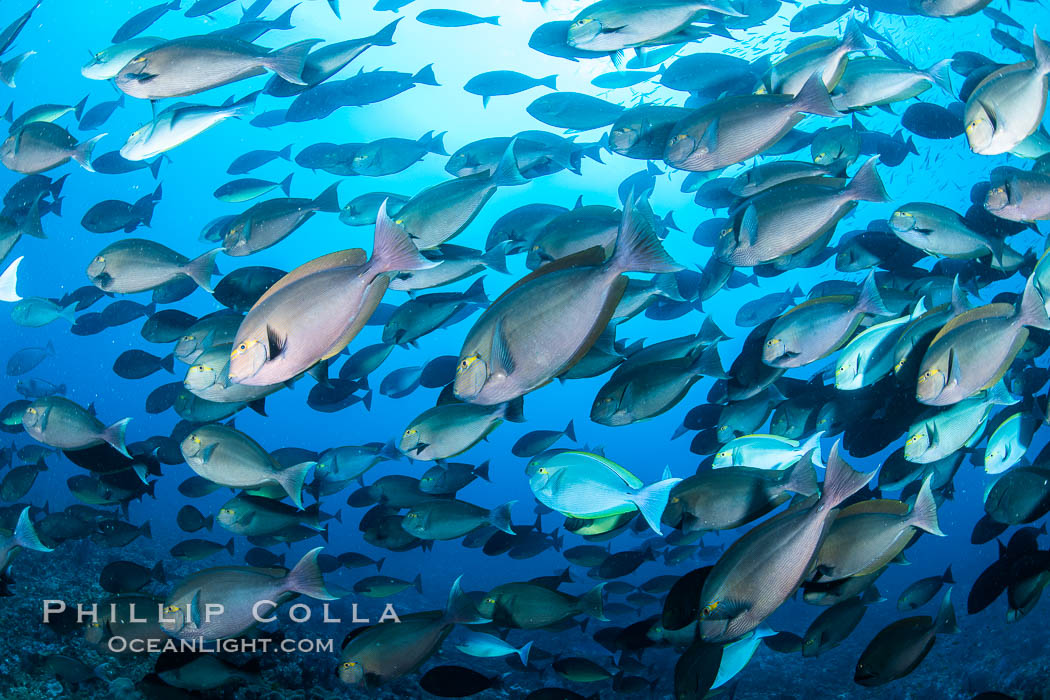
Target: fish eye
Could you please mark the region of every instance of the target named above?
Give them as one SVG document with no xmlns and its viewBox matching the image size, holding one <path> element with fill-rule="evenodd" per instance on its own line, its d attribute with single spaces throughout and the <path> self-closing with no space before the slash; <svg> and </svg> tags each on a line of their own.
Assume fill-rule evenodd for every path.
<svg viewBox="0 0 1050 700">
<path fill-rule="evenodd" d="M 404 221 L 404 219 L 398 219 L 393 222 L 398 225 L 403 225 Z"/>
<path fill-rule="evenodd" d="M 37 411 L 36 410 L 36 409 L 31 407 L 31 408 L 28 409 L 28 413 L 33 414 L 35 415 Z"/>
<path fill-rule="evenodd" d="M 95 257 L 94 262 L 99 263 L 103 263 L 105 259 L 104 258 L 104 257 L 100 255 Z"/>
<path fill-rule="evenodd" d="M 191 335 L 186 335 L 188 336 L 184 336 L 183 339 L 185 341 L 191 341 L 195 339 L 195 336 Z"/>
<path fill-rule="evenodd" d="M 411 428 L 410 428 L 405 431 L 405 436 L 409 436 L 417 433 L 417 429 Z"/>
<path fill-rule="evenodd" d="M 477 359 L 479 355 L 475 354 L 465 358 L 460 362 L 459 369 L 461 370 L 465 370 L 472 366 Z"/>
<path fill-rule="evenodd" d="M 197 444 L 201 444 L 201 439 L 197 436 L 195 435 L 191 437 L 192 441 Z"/>
<path fill-rule="evenodd" d="M 141 57 L 137 57 L 130 62 L 132 63 L 139 63 L 144 62 L 147 60 L 145 56 L 139 56 Z"/>
</svg>

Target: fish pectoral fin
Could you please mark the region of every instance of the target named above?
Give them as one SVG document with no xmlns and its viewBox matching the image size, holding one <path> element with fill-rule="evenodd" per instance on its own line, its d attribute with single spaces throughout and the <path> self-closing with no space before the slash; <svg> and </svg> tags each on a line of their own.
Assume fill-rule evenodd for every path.
<svg viewBox="0 0 1050 700">
<path fill-rule="evenodd" d="M 246 526 L 251 523 L 255 516 L 255 511 L 249 511 L 236 520 L 237 524 Z"/>
<path fill-rule="evenodd" d="M 200 599 L 200 589 L 197 589 L 194 594 L 188 606 L 187 615 L 190 621 L 193 623 L 195 627 L 200 628 L 202 620 L 203 619 L 201 614 L 202 606 Z"/>
<path fill-rule="evenodd" d="M 51 410 L 50 405 L 41 411 L 38 424 L 41 432 L 46 431 L 47 429 L 49 415 Z"/>
<path fill-rule="evenodd" d="M 754 245 L 758 227 L 758 214 L 755 206 L 751 204 L 745 210 L 738 227 L 738 244 L 742 244 L 749 247 Z"/>
<path fill-rule="evenodd" d="M 417 455 L 420 454 L 430 446 L 430 444 L 423 442 L 419 442 L 414 449 Z"/>
<path fill-rule="evenodd" d="M 281 337 L 271 326 L 267 325 L 266 329 L 268 348 L 268 360 L 272 361 L 281 355 L 285 349 L 287 341 L 287 337 Z"/>
<path fill-rule="evenodd" d="M 615 27 L 607 27 L 603 25 L 601 30 L 601 34 L 612 34 L 617 33 L 623 30 L 628 25 L 624 25 Z"/>
<path fill-rule="evenodd" d="M 711 121 L 705 130 L 700 142 L 702 144 L 707 148 L 708 152 L 712 152 L 717 149 L 718 139 L 718 127 L 719 121 L 717 117 Z"/>
<path fill-rule="evenodd" d="M 494 369 L 501 372 L 505 375 L 509 375 L 515 370 L 515 363 L 509 345 L 503 332 L 503 321 L 501 318 L 497 323 L 493 333 L 492 348 L 492 358 L 494 362 Z"/>
<path fill-rule="evenodd" d="M 216 448 L 218 444 L 218 442 L 207 445 L 201 452 L 201 456 L 203 462 L 207 463 Z"/>
</svg>

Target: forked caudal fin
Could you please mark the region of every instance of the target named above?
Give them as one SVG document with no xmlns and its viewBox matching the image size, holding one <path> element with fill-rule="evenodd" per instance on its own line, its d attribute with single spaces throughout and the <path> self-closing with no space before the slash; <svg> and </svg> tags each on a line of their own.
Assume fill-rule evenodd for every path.
<svg viewBox="0 0 1050 700">
<path fill-rule="evenodd" d="M 378 212 L 375 230 L 373 254 L 369 263 L 377 274 L 388 272 L 429 269 L 439 264 L 422 256 L 406 231 L 391 220 L 387 213 L 387 203 L 385 199 Z"/>
<path fill-rule="evenodd" d="M 659 535 L 662 515 L 666 508 L 671 491 L 676 484 L 683 479 L 677 478 L 671 478 L 662 480 L 644 487 L 631 495 L 629 499 L 637 508 L 650 527 Z"/>
<path fill-rule="evenodd" d="M 321 570 L 317 560 L 319 554 L 323 548 L 319 547 L 306 553 L 285 578 L 284 585 L 287 591 L 301 594 L 319 600 L 333 600 L 339 597 L 330 592 L 323 579 Z"/>
<path fill-rule="evenodd" d="M 628 204 L 624 209 L 616 241 L 615 252 L 607 264 L 618 272 L 648 272 L 653 273 L 676 272 L 682 269 L 664 250 L 654 232 L 651 222 L 638 208 L 632 194 L 628 199 Z"/>
<path fill-rule="evenodd" d="M 863 473 L 855 470 L 843 460 L 840 454 L 841 440 L 833 446 L 829 455 L 821 500 L 822 504 L 828 509 L 835 508 L 870 482 L 875 475 L 875 471 Z"/>
</svg>

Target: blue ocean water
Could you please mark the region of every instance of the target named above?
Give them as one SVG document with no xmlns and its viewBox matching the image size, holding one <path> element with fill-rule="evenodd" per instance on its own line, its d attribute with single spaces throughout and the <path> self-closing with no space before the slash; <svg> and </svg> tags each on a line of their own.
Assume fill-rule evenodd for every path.
<svg viewBox="0 0 1050 700">
<path fill-rule="evenodd" d="M 212 197 L 233 158 L 254 149 L 302 149 L 315 143 L 356 143 L 442 131 L 448 153 L 476 140 L 536 129 L 565 133 L 531 118 L 525 108 L 548 88 L 493 98 L 486 107 L 462 85 L 483 70 L 515 70 L 536 77 L 557 75 L 558 90 L 581 92 L 629 107 L 641 103 L 684 104 L 689 95 L 650 82 L 623 89 L 597 89 L 590 80 L 616 69 L 609 58 L 569 61 L 529 49 L 529 36 L 544 22 L 572 20 L 588 3 L 571 1 L 413 2 L 396 14 L 343 0 L 339 19 L 325 2 L 302 2 L 293 13 L 294 29 L 265 34 L 257 43 L 272 48 L 315 37 L 332 42 L 371 35 L 399 16 L 394 45 L 371 47 L 334 78 L 377 69 L 414 73 L 431 63 L 439 86 L 421 84 L 378 104 L 342 108 L 323 119 L 264 128 L 233 118 L 169 151 L 155 179 L 147 169 L 120 175 L 87 172 L 72 162 L 46 174 L 65 176 L 60 214 L 43 217 L 46 240 L 23 236 L 3 264 L 24 255 L 18 274 L 20 295 L 58 298 L 90 283 L 84 271 L 101 249 L 125 236 L 144 237 L 194 258 L 216 245 L 201 238 L 201 230 L 217 217 L 238 214 L 253 203 L 224 203 Z M 976 616 L 965 615 L 965 597 L 976 577 L 997 558 L 996 542 L 969 544 L 989 479 L 968 458 L 954 479 L 953 495 L 937 513 L 945 538 L 924 535 L 907 553 L 909 566 L 891 566 L 876 584 L 882 597 L 844 644 L 815 659 L 761 647 L 732 690 L 736 697 L 969 697 L 987 689 L 1033 698 L 1047 676 L 1045 605 L 1017 623 L 1007 625 L 1002 600 Z M 125 518 L 136 525 L 150 521 L 153 538 L 112 549 L 88 538 L 64 543 L 50 553 L 22 551 L 11 569 L 13 596 L 0 601 L 0 613 L 11 631 L 4 638 L 3 697 L 155 697 L 135 683 L 152 670 L 153 657 L 112 655 L 84 643 L 80 630 L 60 635 L 40 623 L 43 598 L 89 603 L 108 596 L 95 583 L 104 564 L 122 558 L 151 567 L 161 560 L 169 582 L 150 584 L 159 596 L 177 580 L 209 566 L 240 565 L 251 544 L 238 535 L 235 555 L 181 563 L 168 550 L 191 536 L 226 542 L 223 529 L 189 535 L 177 528 L 174 516 L 186 502 L 214 515 L 231 494 L 227 489 L 191 501 L 177 491 L 192 469 L 163 464 L 151 497 L 130 502 Z M 523 459 L 511 455 L 511 446 L 530 429 L 559 430 L 573 420 L 579 448 L 599 450 L 649 484 L 668 468 L 674 477 L 690 476 L 704 457 L 690 451 L 691 434 L 670 439 L 690 408 L 705 402 L 715 380 L 705 377 L 668 413 L 625 427 L 606 427 L 589 420 L 590 406 L 607 376 L 548 384 L 524 396 L 525 424 L 505 423 L 454 462 L 489 463 L 490 480 L 471 483 L 456 497 L 489 508 L 513 500 L 513 523 L 528 526 L 537 516 Z M 435 404 L 439 390 L 422 388 L 395 400 L 377 391 L 384 375 L 444 355 L 457 355 L 476 315 L 394 350 L 370 378 L 371 402 L 324 414 L 307 406 L 311 377 L 266 399 L 266 417 L 248 409 L 236 413 L 236 427 L 270 450 L 294 446 L 319 453 L 331 447 L 398 440 L 412 418 Z M 119 355 L 135 347 L 162 357 L 172 349 L 143 340 L 140 319 L 93 335 L 73 335 L 65 320 L 30 329 L 0 313 L 5 352 L 52 343 L 56 352 L 28 375 L 66 386 L 66 398 L 94 409 L 106 424 L 129 416 L 128 443 L 169 435 L 181 419 L 172 409 L 154 416 L 143 411 L 147 396 L 161 384 L 183 380 L 185 365 L 138 380 L 122 379 L 111 370 Z M 34 50 L 3 95 L 16 115 L 41 104 L 94 105 L 120 96 L 113 84 L 85 79 L 79 69 L 126 19 L 151 6 L 150 1 L 98 2 L 43 0 L 4 58 Z M 410 589 L 390 598 L 400 614 L 439 609 L 457 576 L 466 591 L 487 591 L 501 584 L 560 573 L 569 564 L 554 548 L 522 561 L 440 541 L 426 551 L 389 552 L 366 543 L 358 525 L 366 510 L 345 503 L 353 486 L 321 500 L 321 510 L 335 514 L 326 538 L 273 548 L 291 563 L 316 545 L 333 555 L 351 551 L 386 560 L 381 573 L 409 581 L 421 574 L 422 594 Z M 593 640 L 602 627 L 627 625 L 660 613 L 659 604 L 607 623 L 591 619 L 586 628 L 511 632 L 515 647 L 529 640 L 552 656 L 536 656 L 528 670 L 462 655 L 453 648 L 459 627 L 426 667 L 457 663 L 503 679 L 504 689 L 485 693 L 518 698 L 547 685 L 608 697 L 627 696 L 609 681 L 573 683 L 550 670 L 553 657 L 586 656 L 614 673 L 624 657 L 640 656 L 645 671 L 627 673 L 652 680 L 651 698 L 673 695 L 672 667 L 682 652 L 668 647 L 611 652 Z M 898 618 L 895 599 L 911 581 L 941 573 L 950 563 L 957 583 L 953 592 L 961 634 L 939 636 L 931 654 L 913 674 L 879 689 L 861 688 L 851 680 L 855 661 L 876 632 Z M 897 167 L 878 167 L 892 201 L 860 204 L 838 227 L 836 236 L 886 218 L 902 203 L 928 201 L 966 212 L 972 187 L 998 166 L 1029 167 L 1016 155 L 980 156 L 970 152 L 964 136 L 935 141 L 906 133 L 918 150 Z M 1025 28 L 1000 27 L 986 14 L 941 19 L 905 16 L 858 2 L 856 14 L 912 64 L 925 68 L 960 51 L 977 52 L 1003 64 L 1023 60 L 991 38 L 995 26 L 1026 45 L 1050 16 L 1040 3 L 992 3 Z M 622 206 L 616 188 L 647 165 L 605 150 L 599 161 L 584 158 L 581 175 L 564 170 L 517 187 L 500 188 L 455 243 L 482 250 L 493 223 L 516 207 L 537 203 Z M 720 291 L 698 309 L 668 321 L 636 316 L 617 329 L 619 339 L 649 343 L 696 333 L 708 316 L 730 337 L 717 346 L 724 368 L 733 363 L 749 330 L 733 323 L 738 307 L 767 293 L 834 280 L 861 282 L 867 273 L 836 271 L 833 260 Z M 332 637 L 337 649 L 264 660 L 261 678 L 241 687 L 206 691 L 217 697 L 347 696 L 336 676 L 338 645 L 354 626 L 284 625 L 286 635 Z M 293 173 L 292 196 L 313 198 L 338 179 L 341 205 L 366 192 L 383 191 L 409 196 L 447 178 L 444 156 L 430 154 L 403 172 L 382 178 L 333 176 L 278 158 L 248 176 L 277 181 Z M 220 275 L 249 264 L 290 270 L 332 250 L 372 246 L 372 227 L 346 227 L 334 213 L 319 212 L 283 242 L 245 258 L 218 256 Z M 676 225 L 663 242 L 668 253 L 687 270 L 700 270 L 713 252 L 691 240 L 695 228 L 726 211 L 700 206 L 681 188 L 687 174 L 654 160 L 659 170 L 649 202 L 660 217 L 672 210 Z M 792 16 L 808 4 L 780 3 L 775 15 L 758 26 L 684 45 L 679 56 L 703 50 L 756 60 L 802 36 L 787 29 Z M 150 228 L 106 234 L 89 233 L 79 223 L 85 211 L 104 198 L 134 202 L 161 185 Z M 77 503 L 66 480 L 85 471 L 56 453 L 21 502 L 55 513 Z M 143 34 L 173 38 L 216 31 L 241 20 L 242 4 L 234 3 L 200 18 L 169 10 Z M 129 98 L 105 123 L 95 155 L 115 150 L 153 115 L 149 101 Z M 499 24 L 436 28 L 414 19 L 422 10 L 446 8 L 499 17 Z M 92 667 L 104 662 L 106 679 L 54 684 L 52 654 L 68 655 Z M 775 629 L 802 634 L 821 608 L 805 605 L 799 595 L 766 621 Z M 157 102 L 157 110 L 179 100 L 213 105 L 260 89 L 268 77 L 256 77 L 196 95 Z M 510 274 L 484 271 L 485 292 L 491 300 L 528 272 L 521 254 L 506 259 Z M 387 474 L 421 476 L 433 463 L 403 459 L 379 463 L 362 477 L 366 485 Z M 636 586 L 660 574 L 683 575 L 703 563 L 693 559 L 670 567 L 657 559 L 622 579 Z M 909 102 L 860 115 L 865 128 L 893 134 Z M 383 688 L 360 691 L 363 697 L 426 697 L 416 673 Z M 199 317 L 224 307 L 199 289 L 171 306 Z M 1010 238 L 1011 247 L 1042 254 L 1042 232 L 1037 225 Z M 375 619 L 386 602 L 351 595 L 333 606 L 347 619 L 351 601 Z M 560 529 L 565 549 L 585 542 L 564 530 L 563 515 L 545 513 L 542 530 Z M 983 303 L 1002 291 L 1020 292 L 1024 279 L 1016 275 L 980 290 Z M 857 469 L 872 470 L 903 442 L 903 435 L 886 450 L 850 461 Z M 339 569 L 325 578 L 348 589 L 370 569 Z M 704 536 L 704 545 L 730 545 L 751 525 Z M 612 552 L 639 548 L 652 532 L 613 538 Z M 382 326 L 368 326 L 350 345 L 349 352 L 380 341 Z M 568 590 L 578 595 L 595 584 L 575 565 Z M 262 95 L 254 113 L 287 108 L 288 99 Z M 839 37 L 848 21 L 845 16 L 807 34 Z M 1 24 L 30 8 L 12 1 L 0 5 Z M 80 131 L 71 114 L 57 120 L 80 141 L 98 133 Z M 808 130 L 849 122 L 808 116 L 800 126 Z M 295 3 L 273 0 L 264 15 L 275 18 Z M 919 99 L 946 106 L 952 101 L 934 88 Z M 597 142 L 608 127 L 576 134 L 579 143 Z M 5 378 L 5 404 L 18 399 L 13 376 Z M 4 170 L 0 174 L 5 192 L 23 176 Z M 825 362 L 787 373 L 808 380 Z M 410 295 L 389 290 L 383 302 L 402 305 Z M 1031 441 L 1030 459 L 1047 443 L 1044 430 Z M 11 433 L 16 448 L 35 443 L 26 433 Z M 464 291 L 474 280 L 465 280 L 437 291 Z M 149 292 L 126 297 L 148 305 Z M 745 168 L 737 164 L 721 175 L 734 176 Z M 808 146 L 791 158 L 810 160 Z M 823 440 L 825 456 L 835 439 Z"/>
</svg>

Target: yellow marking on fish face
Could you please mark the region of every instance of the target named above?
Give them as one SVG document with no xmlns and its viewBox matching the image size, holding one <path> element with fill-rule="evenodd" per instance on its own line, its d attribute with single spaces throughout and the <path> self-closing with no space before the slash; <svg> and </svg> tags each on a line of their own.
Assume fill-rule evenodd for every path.
<svg viewBox="0 0 1050 700">
<path fill-rule="evenodd" d="M 981 124 L 985 122 L 985 119 L 981 117 L 977 117 L 969 123 L 966 128 L 966 133 L 969 134 Z"/>
<path fill-rule="evenodd" d="M 674 496 L 670 498 L 670 503 L 677 503 L 681 500 L 679 496 Z"/>
<path fill-rule="evenodd" d="M 689 137 L 685 134 L 677 134 L 669 140 L 669 145 L 673 146 Z"/>
<path fill-rule="evenodd" d="M 409 428 L 404 432 L 404 436 L 408 437 L 415 434 L 419 431 L 418 430 L 414 428 Z"/>
<path fill-rule="evenodd" d="M 720 601 L 714 601 L 707 604 L 701 609 L 700 614 L 700 618 L 707 618 L 711 616 L 717 609 L 719 607 Z"/>
<path fill-rule="evenodd" d="M 394 223 L 399 226 L 404 224 L 404 220 L 403 218 L 399 218 L 399 219 L 394 220 Z"/>
<path fill-rule="evenodd" d="M 723 458 L 727 458 L 731 456 L 732 452 L 728 450 L 724 450 L 724 451 L 719 452 L 716 454 L 716 458 L 722 459 Z"/>
<path fill-rule="evenodd" d="M 181 610 L 180 606 L 176 605 L 170 605 L 165 608 L 165 613 L 175 613 Z"/>
<path fill-rule="evenodd" d="M 464 358 L 459 364 L 457 368 L 457 373 L 465 371 L 471 367 L 480 357 L 477 353 L 476 353 Z M 533 250 L 538 250 L 540 246 L 535 246 Z"/>
<path fill-rule="evenodd" d="M 104 264 L 105 262 L 105 257 L 100 255 L 94 258 L 94 262 L 98 264 Z"/>
<path fill-rule="evenodd" d="M 903 365 L 905 364 L 907 358 L 906 357 L 898 361 L 894 367 L 894 373 L 898 373 Z"/>
<path fill-rule="evenodd" d="M 938 368 L 933 368 L 925 372 L 917 379 L 920 384 L 927 381 L 933 377 L 941 373 L 941 370 Z"/>
<path fill-rule="evenodd" d="M 537 474 L 547 475 L 550 471 L 545 467 L 538 467 L 536 471 Z"/>
<path fill-rule="evenodd" d="M 231 353 L 231 359 L 244 354 L 252 347 L 259 342 L 256 340 L 249 340 L 238 345 Z"/>
<path fill-rule="evenodd" d="M 31 407 L 27 409 L 27 412 L 32 415 L 34 415 L 37 413 L 37 409 Z"/>
<path fill-rule="evenodd" d="M 227 508 L 224 508 L 220 509 L 220 514 L 224 515 L 228 514 L 232 515 L 236 512 L 232 509 Z"/>
<path fill-rule="evenodd" d="M 770 348 L 774 347 L 778 344 L 782 343 L 782 340 L 779 338 L 773 338 L 766 341 L 766 347 Z"/>
<path fill-rule="evenodd" d="M 144 56 L 140 56 L 133 59 L 129 62 L 133 64 L 145 62 L 148 59 Z"/>
<path fill-rule="evenodd" d="M 581 18 L 575 22 L 575 25 L 581 27 L 595 21 L 593 18 Z"/>
<path fill-rule="evenodd" d="M 915 433 L 906 440 L 906 445 L 910 445 L 914 444 L 921 439 L 921 433 Z"/>
<path fill-rule="evenodd" d="M 342 664 L 343 668 L 349 669 L 353 668 L 357 666 L 357 662 L 353 661 L 347 661 Z"/>
</svg>

